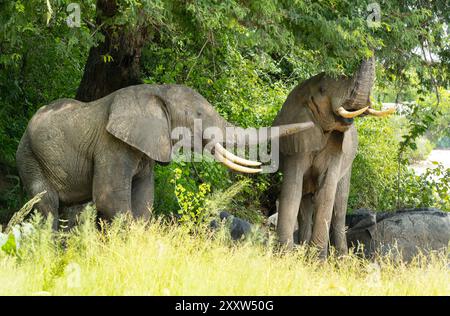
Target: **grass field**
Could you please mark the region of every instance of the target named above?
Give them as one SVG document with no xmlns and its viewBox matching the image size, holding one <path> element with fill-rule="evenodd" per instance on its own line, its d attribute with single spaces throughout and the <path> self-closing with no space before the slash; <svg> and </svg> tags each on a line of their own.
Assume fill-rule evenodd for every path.
<svg viewBox="0 0 450 316">
<path fill-rule="evenodd" d="M 190 233 L 181 226 L 154 221 L 148 225 L 119 218 L 108 228 L 97 229 L 92 211 L 86 211 L 83 215 L 82 225 L 68 233 L 54 234 L 46 223 L 37 216 L 31 221 L 36 229 L 21 240 L 18 253 L 8 254 L 0 250 L 0 295 L 450 295 L 450 272 L 446 256 L 430 258 L 426 263 L 424 258 L 419 258 L 409 265 L 392 262 L 386 259 L 379 259 L 376 263 L 363 260 L 353 255 L 343 259 L 331 258 L 325 262 L 320 262 L 302 248 L 286 253 L 276 252 L 273 247 L 254 240 L 235 243 L 230 242 L 224 229 L 214 235 Z"/>
</svg>

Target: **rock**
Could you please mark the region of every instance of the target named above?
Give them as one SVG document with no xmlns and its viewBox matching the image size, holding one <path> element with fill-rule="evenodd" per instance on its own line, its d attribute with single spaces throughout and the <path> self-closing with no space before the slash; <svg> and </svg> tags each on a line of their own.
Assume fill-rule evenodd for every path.
<svg viewBox="0 0 450 316">
<path fill-rule="evenodd" d="M 346 216 L 346 225 L 348 228 L 346 233 L 347 241 L 349 247 L 358 247 L 359 245 L 363 245 L 363 252 L 366 257 L 370 257 L 374 253 L 375 249 L 374 238 L 376 230 L 376 213 L 366 209 L 361 209 L 356 211 L 352 214 Z"/>
<path fill-rule="evenodd" d="M 360 209 L 346 216 L 347 236 L 348 247 L 354 247 L 363 246 L 363 254 L 367 257 L 371 257 L 377 253 L 384 254 L 391 254 L 406 261 L 409 261 L 420 252 L 427 253 L 431 251 L 447 251 L 450 238 L 450 213 L 444 212 L 434 208 L 418 208 L 416 209 L 404 209 L 394 212 L 376 212 L 366 209 Z M 268 226 L 277 227 L 278 212 L 268 218 Z M 294 242 L 298 243 L 298 225 L 296 225 L 294 236 Z"/>
<path fill-rule="evenodd" d="M 240 218 L 236 217 L 225 211 L 221 211 L 219 215 L 221 221 L 226 220 L 229 225 L 230 234 L 233 240 L 238 240 L 249 235 L 252 230 L 252 225 L 247 221 Z M 210 223 L 210 227 L 213 229 L 217 229 L 219 226 L 216 220 L 212 220 Z"/>
<path fill-rule="evenodd" d="M 278 219 L 278 212 L 273 214 L 267 219 L 267 224 L 271 227 L 276 228 Z M 298 230 L 298 224 L 296 221 L 295 226 L 295 230 Z"/>
<path fill-rule="evenodd" d="M 347 223 L 349 227 L 347 234 L 349 246 L 354 246 L 358 244 L 363 244 L 365 249 L 364 254 L 369 257 L 378 252 L 385 255 L 390 254 L 397 258 L 401 258 L 406 261 L 410 261 L 415 256 L 421 252 L 428 253 L 431 251 L 446 251 L 450 240 L 450 214 L 433 208 L 422 208 L 418 209 L 405 209 L 394 212 L 389 212 L 377 213 L 366 210 L 359 210 L 353 214 L 347 216 Z"/>
<path fill-rule="evenodd" d="M 233 217 L 231 224 L 230 231 L 231 236 L 233 240 L 238 240 L 242 238 L 244 235 L 244 237 L 248 236 L 251 232 L 251 228 L 252 228 L 250 223 L 246 221 L 236 217 Z"/>
<path fill-rule="evenodd" d="M 277 226 L 278 214 L 279 213 L 275 213 L 269 217 L 267 221 L 267 224 L 270 226 L 275 228 Z"/>
</svg>

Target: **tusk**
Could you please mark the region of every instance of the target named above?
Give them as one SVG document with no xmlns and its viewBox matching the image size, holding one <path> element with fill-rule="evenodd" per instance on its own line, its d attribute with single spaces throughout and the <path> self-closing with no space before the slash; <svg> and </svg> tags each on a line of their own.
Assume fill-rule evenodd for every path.
<svg viewBox="0 0 450 316">
<path fill-rule="evenodd" d="M 246 173 L 258 173 L 262 171 L 262 169 L 251 168 L 238 165 L 222 156 L 218 151 L 215 151 L 214 155 L 216 158 L 216 159 L 229 168 L 236 171 Z"/>
<path fill-rule="evenodd" d="M 235 155 L 227 150 L 221 145 L 218 142 L 215 146 L 215 151 L 218 152 L 228 160 L 234 163 L 236 163 L 245 166 L 256 167 L 261 165 L 261 162 L 249 160 L 240 157 Z"/>
<path fill-rule="evenodd" d="M 392 114 L 396 112 L 396 109 L 394 108 L 390 108 L 386 110 L 379 111 L 371 108 L 370 107 L 367 111 L 367 114 L 379 117 L 384 117 Z"/>
<path fill-rule="evenodd" d="M 354 118 L 360 115 L 365 112 L 365 111 L 370 108 L 368 106 L 358 110 L 354 111 L 348 111 L 343 108 L 342 106 L 337 109 L 337 113 L 341 116 L 345 118 Z"/>
</svg>

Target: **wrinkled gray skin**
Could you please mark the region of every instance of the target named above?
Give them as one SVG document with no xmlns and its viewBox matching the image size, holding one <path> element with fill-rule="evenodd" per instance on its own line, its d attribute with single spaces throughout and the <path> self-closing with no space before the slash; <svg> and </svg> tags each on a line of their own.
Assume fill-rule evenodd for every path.
<svg viewBox="0 0 450 316">
<path fill-rule="evenodd" d="M 279 201 L 279 214 L 277 230 L 279 242 L 289 248 L 293 246 L 293 234 L 296 221 L 299 225 L 299 240 L 303 243 L 308 243 L 319 248 L 321 258 L 326 256 L 331 231 L 331 238 L 339 253 L 344 254 L 348 251 L 345 234 L 345 217 L 349 192 L 351 168 L 357 149 L 357 133 L 352 119 L 343 118 L 337 113 L 337 109 L 342 106 L 349 111 L 358 110 L 370 105 L 370 94 L 375 74 L 373 57 L 363 62 L 354 77 L 333 79 L 322 73 L 311 78 L 298 85 L 289 95 L 272 126 L 284 124 L 313 121 L 315 126 L 307 131 L 280 139 L 281 170 L 284 174 Z"/>
<path fill-rule="evenodd" d="M 16 156 L 18 170 L 27 193 L 31 196 L 43 191 L 48 191 L 36 207 L 46 215 L 51 213 L 55 219 L 54 228 L 58 226 L 59 207 L 80 204 L 93 200 L 101 216 L 109 220 L 116 214 L 131 210 L 135 217 L 148 218 L 154 195 L 154 182 L 153 167 L 155 162 L 168 163 L 171 159 L 172 142 L 170 134 L 174 127 L 187 127 L 193 131 L 194 119 L 202 119 L 204 129 L 210 126 L 215 126 L 221 129 L 225 136 L 225 126 L 230 126 L 199 93 L 185 86 L 177 85 L 138 85 L 121 89 L 103 98 L 89 103 L 85 103 L 70 99 L 61 99 L 39 109 L 32 118 L 20 142 Z M 193 132 L 202 140 L 202 130 Z"/>
</svg>

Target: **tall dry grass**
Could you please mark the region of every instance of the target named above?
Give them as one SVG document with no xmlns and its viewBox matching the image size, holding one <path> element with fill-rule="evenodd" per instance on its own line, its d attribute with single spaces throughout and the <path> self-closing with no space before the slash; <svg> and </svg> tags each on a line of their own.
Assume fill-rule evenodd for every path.
<svg viewBox="0 0 450 316">
<path fill-rule="evenodd" d="M 82 214 L 81 225 L 67 233 L 53 233 L 49 222 L 36 215 L 32 219 L 34 230 L 21 240 L 20 248 L 16 255 L 8 255 L 0 250 L 0 295 L 308 295 L 450 295 L 450 272 L 446 256 L 419 257 L 409 265 L 379 258 L 376 263 L 364 260 L 352 255 L 342 259 L 332 257 L 325 262 L 318 261 L 302 247 L 291 252 L 279 253 L 270 243 L 266 244 L 254 240 L 230 242 L 225 228 L 212 235 L 206 231 L 197 234 L 174 223 L 169 224 L 156 220 L 146 224 L 119 217 L 109 226 L 95 227 L 94 210 L 88 209 Z"/>
</svg>

